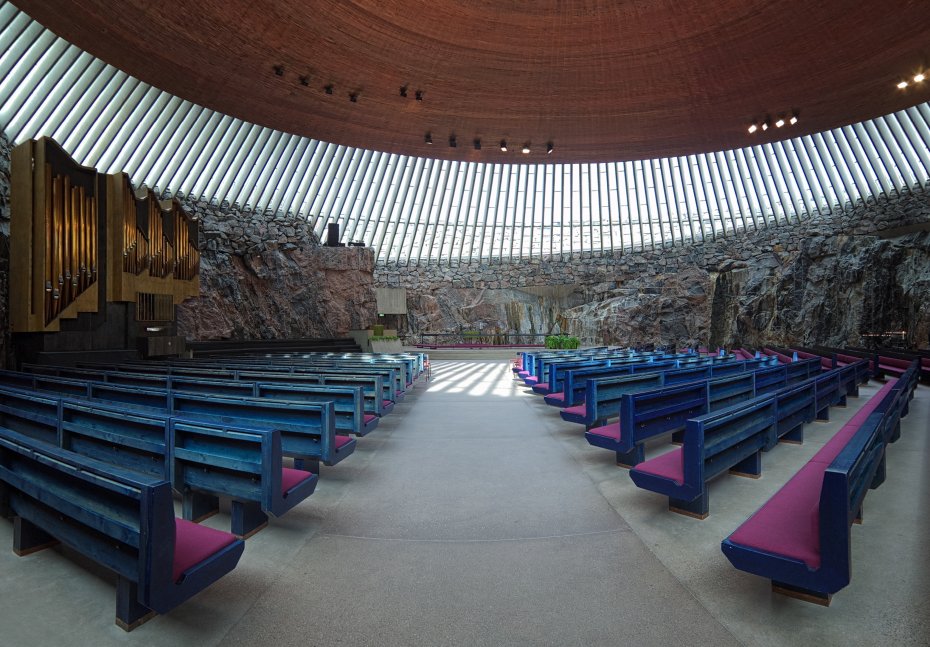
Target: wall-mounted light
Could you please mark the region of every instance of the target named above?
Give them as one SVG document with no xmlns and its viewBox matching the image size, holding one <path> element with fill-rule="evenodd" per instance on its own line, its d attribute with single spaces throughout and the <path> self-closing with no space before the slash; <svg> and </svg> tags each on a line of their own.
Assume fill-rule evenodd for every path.
<svg viewBox="0 0 930 647">
<path fill-rule="evenodd" d="M 418 101 L 422 101 L 423 99 L 423 94 L 424 94 L 422 90 L 416 90 L 415 93 L 415 100 Z"/>
<path fill-rule="evenodd" d="M 798 112 L 793 112 L 792 115 L 789 120 L 789 124 L 791 125 L 795 125 L 798 121 Z"/>
<path fill-rule="evenodd" d="M 507 145 L 506 140 L 501 140 L 500 143 L 500 150 L 503 152 L 507 152 Z"/>
<path fill-rule="evenodd" d="M 775 123 L 776 128 L 780 128 L 785 125 L 785 121 L 783 118 L 779 118 Z"/>
<path fill-rule="evenodd" d="M 475 138 L 473 141 L 474 149 L 477 150 L 481 150 L 481 142 L 480 138 Z"/>
<path fill-rule="evenodd" d="M 754 133 L 758 130 L 758 126 L 754 123 L 748 127 L 748 131 L 750 134 Z"/>
<path fill-rule="evenodd" d="M 356 92 L 352 92 L 347 96 L 349 96 L 349 100 L 354 103 L 357 103 L 359 94 Z"/>
<path fill-rule="evenodd" d="M 449 136 L 449 146 L 454 148 L 457 147 L 457 141 L 456 136 L 453 134 Z"/>
<path fill-rule="evenodd" d="M 279 64 L 275 65 L 273 65 L 273 70 L 276 76 L 280 76 L 279 77 L 284 75 L 284 66 Z"/>
<path fill-rule="evenodd" d="M 523 145 L 522 152 L 524 154 L 529 154 L 531 151 L 529 142 L 528 142 Z"/>
<path fill-rule="evenodd" d="M 432 137 L 430 131 L 425 134 L 424 140 L 426 144 L 432 145 L 433 143 Z"/>
<path fill-rule="evenodd" d="M 551 141 L 547 143 L 547 155 L 549 155 L 553 152 L 554 148 L 553 141 L 552 143 Z"/>
<path fill-rule="evenodd" d="M 913 77 L 913 79 L 915 83 L 919 83 L 925 80 L 925 76 L 924 73 L 919 73 Z"/>
<path fill-rule="evenodd" d="M 405 99 L 408 95 L 407 91 L 407 87 L 406 85 L 399 87 L 399 93 L 401 97 L 405 97 Z"/>
<path fill-rule="evenodd" d="M 310 80 L 308 76 L 299 76 L 299 81 L 302 86 L 307 87 L 310 85 Z"/>
<path fill-rule="evenodd" d="M 332 95 L 334 92 L 334 86 L 333 84 L 329 84 L 323 87 L 324 91 L 327 95 Z"/>
</svg>

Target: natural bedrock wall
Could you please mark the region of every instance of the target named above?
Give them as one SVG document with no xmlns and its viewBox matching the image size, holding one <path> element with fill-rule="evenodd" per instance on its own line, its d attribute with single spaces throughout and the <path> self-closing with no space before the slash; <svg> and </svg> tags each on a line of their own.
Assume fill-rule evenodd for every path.
<svg viewBox="0 0 930 647">
<path fill-rule="evenodd" d="M 565 332 L 577 335 L 587 344 L 699 343 L 721 345 L 791 342 L 838 345 L 863 343 L 863 333 L 904 330 L 910 344 L 926 346 L 930 327 L 930 196 L 922 187 L 793 222 L 769 225 L 695 244 L 673 245 L 631 253 L 616 253 L 569 259 L 538 259 L 530 261 L 407 266 L 390 263 L 376 266 L 376 285 L 407 288 L 409 332 Z"/>
<path fill-rule="evenodd" d="M 0 368 L 5 368 L 9 366 L 11 348 L 10 339 L 9 304 L 9 260 L 10 256 L 9 239 L 10 211 L 10 190 L 11 186 L 10 175 L 11 145 L 4 133 L 0 132 Z"/>
<path fill-rule="evenodd" d="M 373 286 L 374 254 L 370 248 L 350 247 L 331 248 L 321 246 L 305 219 L 291 215 L 255 212 L 225 205 L 217 206 L 188 200 L 184 207 L 200 221 L 200 245 L 202 256 L 200 272 L 201 296 L 178 306 L 178 332 L 191 340 L 343 337 L 352 329 L 365 328 L 376 321 L 377 309 Z"/>
</svg>

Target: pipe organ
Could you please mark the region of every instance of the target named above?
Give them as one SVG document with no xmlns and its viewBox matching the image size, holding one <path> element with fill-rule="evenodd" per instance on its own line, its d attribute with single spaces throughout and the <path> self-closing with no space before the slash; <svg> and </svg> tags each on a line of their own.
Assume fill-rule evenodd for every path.
<svg viewBox="0 0 930 647">
<path fill-rule="evenodd" d="M 100 313 L 113 303 L 128 304 L 141 331 L 152 321 L 174 322 L 174 306 L 199 293 L 198 223 L 185 212 L 177 200 L 159 200 L 151 189 L 134 190 L 125 174 L 104 175 L 76 163 L 54 140 L 44 138 L 19 144 L 12 152 L 10 303 L 11 326 L 14 333 L 59 332 L 64 322 L 75 319 L 82 313 Z"/>
</svg>

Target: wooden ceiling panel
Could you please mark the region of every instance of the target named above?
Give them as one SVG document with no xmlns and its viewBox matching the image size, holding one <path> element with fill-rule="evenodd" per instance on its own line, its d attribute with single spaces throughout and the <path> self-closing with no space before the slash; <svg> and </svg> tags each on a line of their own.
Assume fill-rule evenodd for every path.
<svg viewBox="0 0 930 647">
<path fill-rule="evenodd" d="M 894 87 L 899 77 L 923 70 L 930 41 L 930 14 L 925 1 L 851 2 L 648 0 L 471 0 L 283 0 L 260 2 L 242 0 L 158 1 L 50 0 L 19 3 L 23 10 L 67 40 L 148 83 L 202 105 L 262 125 L 339 144 L 412 155 L 491 162 L 588 162 L 639 159 L 734 148 L 823 130 L 893 112 L 930 99 L 930 81 L 902 92 Z M 792 111 L 801 111 L 797 126 L 748 135 L 751 120 Z M 534 153 L 522 156 L 518 148 L 529 140 Z M 496 145 L 502 137 L 512 145 L 505 154 Z M 547 140 L 556 144 L 553 155 L 544 154 Z M 459 146 L 450 149 L 447 138 L 454 132 Z M 477 136 L 483 141 L 479 152 L 471 144 Z M 424 143 L 426 132 L 432 133 L 434 145 Z M 399 87 L 408 87 L 408 98 L 400 97 Z M 413 99 L 419 88 L 424 101 Z"/>
</svg>

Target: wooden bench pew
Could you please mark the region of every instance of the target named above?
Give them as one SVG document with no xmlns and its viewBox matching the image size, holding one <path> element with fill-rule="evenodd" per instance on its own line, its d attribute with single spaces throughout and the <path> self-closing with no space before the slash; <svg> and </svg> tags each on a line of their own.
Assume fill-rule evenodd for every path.
<svg viewBox="0 0 930 647">
<path fill-rule="evenodd" d="M 638 487 L 656 492 L 668 497 L 670 510 L 701 519 L 706 518 L 709 511 L 709 499 L 706 483 L 713 477 L 725 472 L 756 477 L 761 473 L 761 453 L 764 448 L 773 446 L 776 441 L 777 424 L 775 395 L 767 395 L 755 399 L 697 417 L 686 421 L 683 445 L 655 458 L 639 463 L 630 470 L 630 476 Z"/>
<path fill-rule="evenodd" d="M 312 494 L 318 479 L 315 473 L 283 467 L 280 431 L 224 426 L 188 421 L 178 417 L 126 408 L 118 403 L 104 403 L 58 397 L 49 397 L 9 388 L 0 388 L 0 425 L 45 442 L 50 438 L 61 448 L 128 470 L 173 481 L 182 498 L 185 519 L 198 521 L 218 511 L 217 495 L 231 499 L 231 531 L 238 536 L 249 536 L 267 524 L 267 514 L 279 516 Z M 31 415 L 43 408 L 43 429 L 38 433 Z M 208 438 L 191 452 L 191 440 L 201 436 Z M 186 435 L 181 437 L 172 430 L 181 423 Z M 24 431 L 19 430 L 24 419 L 30 424 Z M 202 485 L 213 478 L 208 490 Z"/>
<path fill-rule="evenodd" d="M 23 556 L 60 542 L 116 574 L 116 624 L 128 632 L 159 613 L 164 614 L 201 591 L 235 568 L 244 550 L 244 542 L 231 534 L 175 518 L 171 484 L 163 479 L 130 472 L 27 437 L 12 430 L 0 429 L 0 512 L 14 521 L 14 552 Z"/>
<path fill-rule="evenodd" d="M 355 451 L 356 441 L 350 437 L 335 434 L 334 410 L 332 403 L 306 403 L 226 396 L 211 396 L 158 389 L 126 386 L 97 382 L 88 382 L 42 376 L 32 376 L 32 386 L 24 385 L 18 380 L 11 385 L 8 371 L 0 371 L 0 384 L 32 388 L 48 393 L 54 393 L 111 402 L 120 402 L 127 406 L 146 408 L 220 425 L 247 425 L 251 427 L 281 430 L 284 455 L 294 458 L 296 468 L 318 473 L 320 461 L 326 465 L 334 465 Z M 83 392 L 77 392 L 77 387 L 83 388 Z"/>
<path fill-rule="evenodd" d="M 832 595 L 847 585 L 851 576 L 851 525 L 861 517 L 863 499 L 868 490 L 879 486 L 885 477 L 885 448 L 900 421 L 908 386 L 889 382 L 858 411 L 810 461 L 756 512 L 722 542 L 721 548 L 728 560 L 738 569 L 770 579 L 773 591 L 828 606 Z"/>
<path fill-rule="evenodd" d="M 564 377 L 562 395 L 556 394 L 545 395 L 544 401 L 551 406 L 556 406 L 562 409 L 582 406 L 585 401 L 588 380 L 609 379 L 641 373 L 651 373 L 676 368 L 674 360 L 663 360 L 661 361 L 614 364 L 602 367 L 587 367 L 567 370 Z"/>
<path fill-rule="evenodd" d="M 264 382 L 263 378 L 269 374 L 232 371 L 221 371 L 214 372 L 204 369 L 194 371 L 190 374 L 185 372 L 169 373 L 162 367 L 146 373 L 138 372 L 109 371 L 85 368 L 23 364 L 23 371 L 37 374 L 78 379 L 91 379 L 104 382 L 113 381 L 109 376 L 115 373 L 122 380 L 131 375 L 148 376 L 158 376 L 163 379 L 185 378 L 248 383 L 252 384 Z M 297 376 L 271 374 L 269 382 L 296 386 L 307 385 L 338 386 L 362 389 L 363 401 L 363 411 L 366 417 L 366 423 L 370 422 L 370 414 L 382 418 L 386 413 L 383 395 L 383 384 L 381 376 L 371 376 L 327 374 L 308 374 Z M 389 402 L 391 409 L 394 402 Z"/>
</svg>

